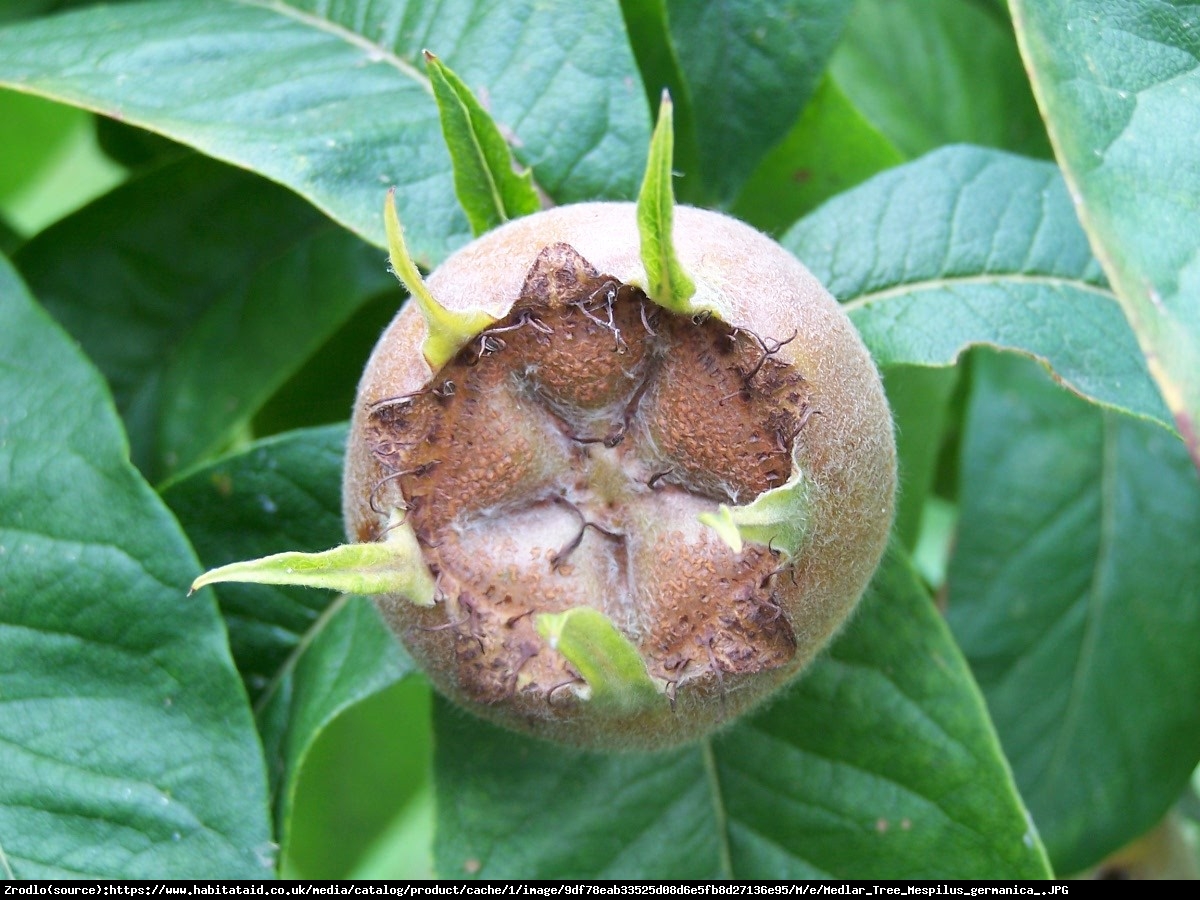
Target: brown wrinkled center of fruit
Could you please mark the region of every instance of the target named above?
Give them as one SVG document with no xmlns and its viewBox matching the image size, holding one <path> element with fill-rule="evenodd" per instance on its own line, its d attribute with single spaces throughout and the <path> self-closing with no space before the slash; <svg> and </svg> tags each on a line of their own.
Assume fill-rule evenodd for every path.
<svg viewBox="0 0 1200 900">
<path fill-rule="evenodd" d="M 461 689 L 483 703 L 527 692 L 547 695 L 580 679 L 571 666 L 536 633 L 533 614 L 589 605 L 602 611 L 638 646 L 651 676 L 662 681 L 670 697 L 679 683 L 776 668 L 793 657 L 796 639 L 774 596 L 774 586 L 791 573 L 773 549 L 749 545 L 738 555 L 696 517 L 721 503 L 744 504 L 789 479 L 794 442 L 809 406 L 801 373 L 776 357 L 781 344 L 707 318 L 674 315 L 651 303 L 640 290 L 600 274 L 568 245 L 558 243 L 541 252 L 510 315 L 477 336 L 417 394 L 383 399 L 371 407 L 369 441 L 381 472 L 371 501 L 384 523 L 390 510 L 404 508 L 436 580 L 439 604 L 424 632 L 452 642 Z"/>
</svg>

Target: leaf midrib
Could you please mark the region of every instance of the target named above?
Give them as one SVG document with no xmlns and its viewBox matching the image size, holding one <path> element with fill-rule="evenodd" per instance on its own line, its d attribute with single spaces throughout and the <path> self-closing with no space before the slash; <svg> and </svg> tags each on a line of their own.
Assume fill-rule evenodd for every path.
<svg viewBox="0 0 1200 900">
<path fill-rule="evenodd" d="M 386 63 L 417 84 L 432 96 L 432 87 L 429 79 L 412 64 L 397 54 L 394 49 L 372 41 L 365 36 L 331 20 L 299 9 L 281 0 L 235 0 L 243 5 L 256 7 L 288 17 L 302 25 L 321 31 L 369 54 L 372 58 Z"/>
<path fill-rule="evenodd" d="M 842 309 L 848 313 L 871 304 L 895 298 L 902 298 L 920 292 L 950 289 L 975 285 L 1000 286 L 1015 284 L 1054 288 L 1066 288 L 1092 294 L 1116 303 L 1116 295 L 1110 290 L 1085 281 L 1062 276 L 1032 275 L 1017 273 L 989 273 L 981 275 L 956 277 L 934 278 L 896 284 L 892 286 L 862 294 L 842 303 Z"/>
<path fill-rule="evenodd" d="M 720 778 L 711 738 L 705 738 L 702 743 L 701 748 L 704 767 L 712 798 L 714 817 L 714 824 L 717 835 L 718 849 L 718 864 L 719 878 L 730 879 L 734 877 L 731 853 L 728 820 Z"/>
<path fill-rule="evenodd" d="M 254 703 L 253 712 L 256 718 L 262 714 L 281 686 L 314 641 L 323 631 L 338 612 L 347 605 L 352 595 L 340 594 L 330 603 L 303 633 L 298 641 Z"/>
<path fill-rule="evenodd" d="M 1062 726 L 1058 732 L 1049 761 L 1035 784 L 1040 785 L 1048 781 L 1057 782 L 1068 759 L 1070 748 L 1077 743 L 1074 737 L 1078 730 L 1078 721 L 1083 702 L 1079 696 L 1090 681 L 1085 676 L 1092 668 L 1107 597 L 1104 574 L 1110 567 L 1116 542 L 1115 512 L 1117 487 L 1116 478 L 1118 464 L 1116 426 L 1112 417 L 1105 415 L 1103 419 L 1103 433 L 1100 479 L 1100 517 L 1096 542 L 1097 548 L 1085 601 L 1088 609 L 1073 672 Z"/>
</svg>

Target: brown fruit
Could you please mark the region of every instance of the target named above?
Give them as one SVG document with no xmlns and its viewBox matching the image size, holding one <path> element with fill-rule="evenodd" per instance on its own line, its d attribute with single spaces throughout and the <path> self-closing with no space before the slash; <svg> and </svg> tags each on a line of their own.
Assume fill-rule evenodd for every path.
<svg viewBox="0 0 1200 900">
<path fill-rule="evenodd" d="M 402 529 L 427 566 L 435 601 L 395 592 L 376 598 L 388 621 L 441 691 L 493 722 L 573 744 L 612 749 L 657 748 L 701 736 L 769 695 L 807 665 L 850 615 L 881 557 L 892 519 L 896 474 L 891 418 L 877 373 L 856 332 L 833 298 L 799 262 L 769 238 L 724 215 L 685 207 L 675 209 L 674 249 L 696 286 L 690 313 L 669 312 L 647 294 L 634 204 L 598 203 L 557 208 L 508 223 L 455 253 L 427 279 L 431 295 L 449 311 L 484 310 L 493 322 L 433 369 L 425 357 L 427 322 L 412 302 L 391 323 L 368 362 L 354 411 L 343 486 L 346 524 L 352 542 L 389 541 Z"/>
</svg>

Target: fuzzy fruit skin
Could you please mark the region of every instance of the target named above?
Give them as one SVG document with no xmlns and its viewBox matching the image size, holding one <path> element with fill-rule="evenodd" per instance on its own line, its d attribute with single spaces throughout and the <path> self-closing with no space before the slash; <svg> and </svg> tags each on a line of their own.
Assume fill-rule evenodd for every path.
<svg viewBox="0 0 1200 900">
<path fill-rule="evenodd" d="M 709 211 L 677 206 L 673 239 L 678 259 L 704 295 L 716 297 L 725 323 L 779 341 L 798 334 L 778 355 L 802 372 L 817 411 L 806 423 L 795 458 L 811 484 L 809 530 L 795 564 L 795 577 L 781 579 L 781 607 L 796 637 L 796 653 L 786 666 L 748 676 L 727 677 L 718 691 L 700 686 L 680 690 L 675 705 L 628 721 L 534 718 L 498 704 L 480 704 L 466 697 L 458 685 L 445 634 L 428 630 L 428 613 L 399 597 L 376 597 L 382 612 L 442 692 L 484 717 L 513 728 L 576 745 L 605 749 L 653 749 L 700 737 L 766 697 L 802 670 L 847 620 L 880 561 L 892 522 L 896 481 L 896 459 L 891 417 L 876 367 L 853 326 L 828 291 L 793 256 L 769 238 L 737 220 Z M 447 309 L 483 309 L 499 320 L 509 312 L 539 251 L 556 242 L 568 243 L 600 271 L 626 282 L 646 285 L 633 203 L 590 203 L 556 208 L 510 222 L 451 255 L 427 280 L 432 295 Z M 379 471 L 364 437 L 368 407 L 381 400 L 422 390 L 434 376 L 421 351 L 427 326 L 413 303 L 396 316 L 376 346 L 360 383 L 348 445 L 343 496 L 347 532 L 351 541 L 372 541 L 380 525 L 380 515 L 371 509 L 369 496 Z"/>
</svg>

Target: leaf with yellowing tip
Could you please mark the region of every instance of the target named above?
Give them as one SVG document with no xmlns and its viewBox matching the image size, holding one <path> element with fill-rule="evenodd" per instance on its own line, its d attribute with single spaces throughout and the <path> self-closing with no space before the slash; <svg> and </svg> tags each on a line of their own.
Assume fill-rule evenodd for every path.
<svg viewBox="0 0 1200 900">
<path fill-rule="evenodd" d="M 232 582 L 302 586 L 328 589 L 349 594 L 398 594 L 418 606 L 433 606 L 435 587 L 411 526 L 399 523 L 389 530 L 387 541 L 382 542 L 345 544 L 319 553 L 284 552 L 252 560 L 234 563 L 211 570 L 195 580 L 189 593 L 213 583 Z"/>
<path fill-rule="evenodd" d="M 566 658 L 583 675 L 591 691 L 590 702 L 618 713 L 642 710 L 667 700 L 652 680 L 637 649 L 604 614 L 590 607 L 579 607 L 557 614 L 539 614 L 534 622 L 539 635 Z"/>
<path fill-rule="evenodd" d="M 427 334 L 422 351 L 430 366 L 435 372 L 443 367 L 467 342 L 496 321 L 494 317 L 479 309 L 452 311 L 439 304 L 428 288 L 407 249 L 395 204 L 395 188 L 388 191 L 385 207 L 385 226 L 392 269 L 417 304 L 427 325 Z"/>
<path fill-rule="evenodd" d="M 673 131 L 673 107 L 669 94 L 664 90 L 657 123 L 651 138 L 646 171 L 637 202 L 637 217 L 641 247 L 640 252 L 647 279 L 647 294 L 657 304 L 675 313 L 691 314 L 701 311 L 691 300 L 697 287 L 684 270 L 676 255 L 673 242 L 674 198 L 672 175 L 674 136 Z"/>
</svg>

